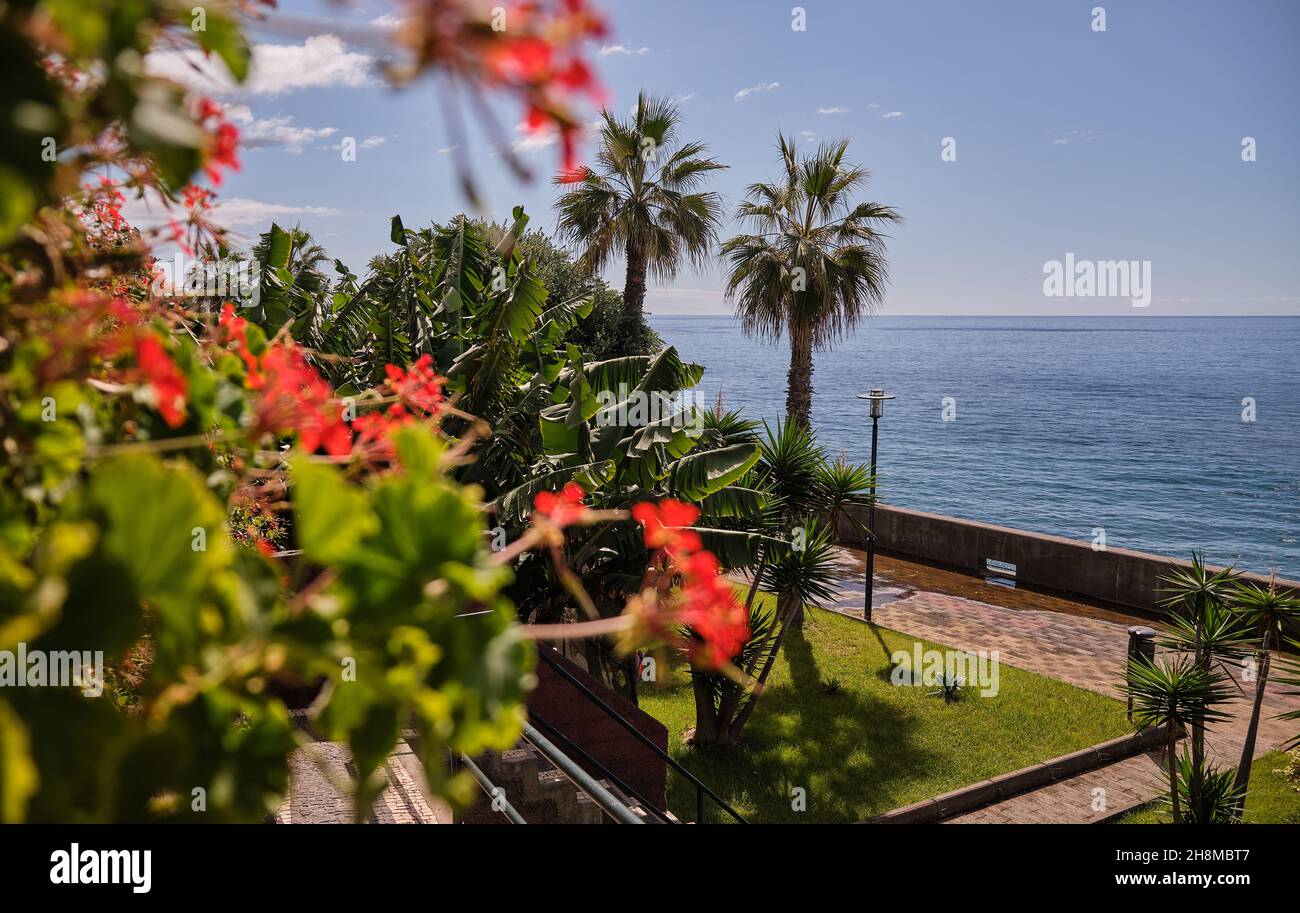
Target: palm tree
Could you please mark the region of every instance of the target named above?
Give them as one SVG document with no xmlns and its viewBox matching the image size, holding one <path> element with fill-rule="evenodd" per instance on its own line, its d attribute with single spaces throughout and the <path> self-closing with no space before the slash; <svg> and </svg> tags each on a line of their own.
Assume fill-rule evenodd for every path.
<svg viewBox="0 0 1300 913">
<path fill-rule="evenodd" d="M 1251 583 L 1239 583 L 1234 599 L 1234 607 L 1245 624 L 1260 637 L 1257 656 L 1256 685 L 1251 714 L 1236 775 L 1235 788 L 1244 795 L 1250 776 L 1262 704 L 1269 673 L 1271 658 L 1270 649 L 1283 643 L 1285 628 L 1300 619 L 1300 599 L 1288 591 L 1279 591 L 1274 580 L 1266 587 Z M 1239 802 L 1238 818 L 1242 810 Z"/>
<path fill-rule="evenodd" d="M 888 279 L 884 237 L 879 228 L 902 219 L 891 207 L 871 202 L 853 203 L 853 194 L 867 184 L 868 171 L 845 162 L 848 140 L 824 143 L 810 156 L 799 158 L 792 140 L 779 133 L 778 146 L 784 170 L 779 182 L 751 184 L 736 216 L 753 227 L 756 233 L 736 235 L 721 246 L 731 268 L 725 294 L 736 301 L 744 330 L 775 341 L 788 333 L 792 349 L 787 390 L 787 416 L 801 426 L 808 426 L 811 413 L 813 354 L 851 330 L 883 300 Z"/>
<path fill-rule="evenodd" d="M 628 321 L 642 320 L 647 272 L 659 280 L 671 280 L 684 260 L 703 267 L 715 242 L 722 211 L 721 199 L 717 193 L 700 191 L 707 175 L 727 167 L 705 156 L 706 146 L 698 141 L 679 143 L 680 113 L 674 101 L 640 94 L 633 118 L 627 122 L 604 110 L 594 166 L 579 172 L 585 177 L 558 200 L 560 236 L 581 249 L 580 265 L 593 272 L 601 269 L 620 253 L 626 257 L 625 316 Z M 555 184 L 569 187 L 573 174 L 558 175 Z"/>
<path fill-rule="evenodd" d="M 1134 703 L 1134 720 L 1142 727 L 1162 725 L 1167 727 L 1166 759 L 1174 823 L 1182 823 L 1179 781 L 1179 764 L 1175 749 L 1176 740 L 1189 724 L 1202 726 L 1226 719 L 1226 714 L 1216 708 L 1230 697 L 1226 676 L 1219 671 L 1202 669 L 1193 657 L 1178 654 L 1174 659 L 1156 663 L 1141 655 L 1128 660 L 1127 689 Z"/>
</svg>

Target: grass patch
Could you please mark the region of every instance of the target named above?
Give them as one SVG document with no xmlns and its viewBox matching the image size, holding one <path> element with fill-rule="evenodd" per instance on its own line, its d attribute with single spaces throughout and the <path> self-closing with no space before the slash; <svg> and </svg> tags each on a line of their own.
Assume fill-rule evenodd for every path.
<svg viewBox="0 0 1300 913">
<path fill-rule="evenodd" d="M 1279 750 L 1256 757 L 1252 765 L 1244 813 L 1244 823 L 1265 824 L 1300 824 L 1300 783 L 1289 780 L 1280 770 L 1289 763 L 1289 755 Z M 1156 800 L 1123 816 L 1118 822 L 1122 824 L 1158 824 L 1172 822 L 1172 812 L 1162 800 Z"/>
<path fill-rule="evenodd" d="M 682 665 L 672 669 L 660 688 L 641 686 L 640 706 L 669 727 L 671 754 L 752 822 L 837 823 L 861 821 L 876 814 L 1083 748 L 1130 732 L 1121 702 L 1035 674 L 1001 665 L 998 695 L 984 699 L 971 689 L 956 704 L 928 694 L 934 688 L 893 686 L 888 679 L 891 652 L 911 649 L 917 638 L 865 624 L 829 611 L 810 611 L 803 630 L 790 631 L 764 694 L 745 731 L 745 744 L 732 751 L 698 753 L 682 745 L 681 734 L 694 725 L 694 707 L 688 672 Z M 696 819 L 695 787 L 670 771 L 668 800 L 674 813 L 685 821 Z M 792 789 L 806 790 L 807 811 L 792 810 Z M 731 820 L 705 799 L 706 821 Z M 926 641 L 924 649 L 947 649 Z"/>
</svg>

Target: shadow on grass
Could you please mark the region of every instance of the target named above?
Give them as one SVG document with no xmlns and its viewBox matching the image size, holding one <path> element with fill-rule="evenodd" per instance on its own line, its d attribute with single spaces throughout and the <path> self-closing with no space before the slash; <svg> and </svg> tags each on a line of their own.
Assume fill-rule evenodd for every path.
<svg viewBox="0 0 1300 913">
<path fill-rule="evenodd" d="M 822 693 L 822 677 L 804 630 L 792 628 L 781 650 L 790 675 L 767 689 L 747 726 L 740 748 L 680 752 L 679 761 L 754 822 L 854 822 L 904 804 L 896 799 L 935 756 L 913 742 L 914 721 L 896 706 L 869 693 L 846 689 L 832 696 Z M 695 787 L 680 776 L 670 775 L 669 800 L 678 817 L 696 819 Z M 732 820 L 705 797 L 704 820 L 707 824 Z M 804 789 L 805 811 L 795 809 L 795 789 Z"/>
</svg>

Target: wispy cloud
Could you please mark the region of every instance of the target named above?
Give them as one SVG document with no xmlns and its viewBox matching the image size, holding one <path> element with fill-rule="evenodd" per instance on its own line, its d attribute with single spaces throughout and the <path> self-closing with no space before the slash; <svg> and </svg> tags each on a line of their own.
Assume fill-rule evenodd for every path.
<svg viewBox="0 0 1300 913">
<path fill-rule="evenodd" d="M 1073 130 L 1066 134 L 1058 137 L 1053 140 L 1053 144 L 1058 145 L 1065 145 L 1074 143 L 1089 142 L 1103 135 L 1099 131 L 1091 130 L 1082 131 L 1078 130 Z"/>
<path fill-rule="evenodd" d="M 620 55 L 643 56 L 650 51 L 650 47 L 630 47 L 620 44 L 606 45 L 599 50 L 599 56 Z"/>
<path fill-rule="evenodd" d="M 334 127 L 307 127 L 296 124 L 293 115 L 281 115 L 264 118 L 255 118 L 247 105 L 230 105 L 225 108 L 225 115 L 240 128 L 240 146 L 250 149 L 280 147 L 288 154 L 300 154 L 306 146 L 329 137 L 339 131 Z"/>
<path fill-rule="evenodd" d="M 305 217 L 323 218 L 341 215 L 341 210 L 324 206 L 295 206 L 242 197 L 235 197 L 223 200 L 218 198 L 212 207 L 212 217 L 215 222 L 231 230 L 232 240 L 249 238 L 241 229 L 251 229 L 254 233 L 262 231 L 274 220 L 295 221 Z M 123 206 L 123 214 L 131 225 L 144 229 L 158 228 L 168 225 L 171 219 L 184 216 L 182 211 L 168 206 L 157 194 L 146 194 L 145 198 L 132 198 Z"/>
<path fill-rule="evenodd" d="M 900 118 L 904 116 L 904 112 L 900 111 L 893 111 L 882 114 L 881 117 L 887 119 L 893 119 Z"/>
<path fill-rule="evenodd" d="M 738 101 L 742 100 L 752 94 L 766 92 L 779 88 L 780 82 L 773 82 L 761 83 L 741 89 L 735 94 L 734 99 Z"/>
<path fill-rule="evenodd" d="M 237 83 L 216 57 L 207 57 L 197 50 L 151 52 L 145 59 L 146 70 L 153 75 L 171 78 L 194 90 L 219 95 L 267 94 L 272 95 L 314 88 L 337 87 L 361 87 L 372 83 L 371 71 L 373 60 L 369 55 L 349 50 L 341 39 L 331 33 L 307 37 L 301 45 L 256 44 L 252 47 L 249 77 L 242 85 Z"/>
<path fill-rule="evenodd" d="M 820 115 L 835 115 L 847 113 L 852 109 L 836 106 L 838 107 L 822 107 L 817 109 L 816 113 Z"/>
</svg>

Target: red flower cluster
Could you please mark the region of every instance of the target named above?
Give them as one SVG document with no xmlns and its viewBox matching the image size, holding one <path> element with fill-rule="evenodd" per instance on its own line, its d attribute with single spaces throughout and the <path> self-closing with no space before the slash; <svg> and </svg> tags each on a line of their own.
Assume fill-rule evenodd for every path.
<svg viewBox="0 0 1300 913">
<path fill-rule="evenodd" d="M 392 364 L 386 366 L 385 371 L 387 376 L 386 385 L 400 399 L 402 404 L 431 416 L 438 413 L 444 400 L 443 379 L 434 371 L 432 357 L 424 353 L 407 372 Z"/>
<path fill-rule="evenodd" d="M 559 493 L 541 491 L 534 499 L 534 515 L 562 527 L 580 521 L 586 514 L 589 508 L 584 504 L 585 490 L 575 482 L 568 482 Z"/>
<path fill-rule="evenodd" d="M 247 322 L 234 314 L 233 306 L 228 303 L 223 308 L 220 324 L 231 340 L 238 344 L 240 356 L 246 364 L 248 387 L 259 394 L 255 406 L 254 433 L 259 434 L 272 433 L 280 435 L 296 432 L 302 447 L 310 453 L 322 448 L 330 455 L 341 456 L 350 453 L 352 442 L 351 430 L 342 418 L 341 410 L 330 386 L 307 361 L 293 341 L 272 343 L 259 357 L 252 353 L 247 341 Z"/>
<path fill-rule="evenodd" d="M 108 177 L 102 177 L 97 187 L 90 184 L 82 185 L 88 199 L 87 211 L 93 218 L 97 226 L 117 232 L 128 226 L 121 211 L 126 199 L 119 189 L 117 183 Z"/>
<path fill-rule="evenodd" d="M 209 138 L 204 170 L 213 185 L 220 185 L 222 178 L 222 168 L 239 171 L 240 167 L 237 156 L 239 137 L 239 129 L 227 120 L 220 105 L 207 98 L 201 98 L 198 103 L 197 119 L 199 123 L 209 134 Z"/>
<path fill-rule="evenodd" d="M 417 69 L 432 67 L 466 75 L 519 97 L 525 105 L 525 128 L 532 133 L 552 126 L 559 131 L 566 173 L 576 167 L 576 142 L 581 126 L 567 106 L 572 96 L 584 93 L 601 104 L 605 95 L 582 53 L 584 41 L 603 39 L 608 33 L 604 19 L 583 0 L 518 0 L 495 7 L 466 0 L 408 0 L 410 8 L 399 37 L 414 52 Z"/>
<path fill-rule="evenodd" d="M 187 380 L 169 356 L 156 336 L 147 331 L 138 335 L 135 341 L 135 352 L 138 371 L 153 391 L 158 411 L 169 427 L 177 428 L 184 422 L 188 389 Z"/>
<path fill-rule="evenodd" d="M 409 413 L 401 403 L 391 405 L 386 411 L 370 413 L 357 417 L 353 422 L 353 427 L 357 434 L 355 450 L 365 459 L 373 461 L 392 461 L 396 455 L 391 436 L 396 429 L 414 420 L 414 416 Z"/>
<path fill-rule="evenodd" d="M 721 574 L 721 567 L 715 556 L 703 548 L 699 535 L 691 529 L 682 529 L 700 516 L 698 507 L 666 498 L 657 505 L 647 502 L 634 505 L 632 516 L 643 525 L 646 546 L 656 551 L 671 571 L 682 579 L 677 599 L 667 599 L 668 613 L 656 610 L 647 621 L 652 628 L 662 632 L 675 624 L 686 625 L 695 637 L 688 647 L 693 659 L 706 666 L 719 667 L 739 653 L 750 636 L 746 609 L 737 599 L 731 586 Z M 655 607 L 665 604 L 661 596 Z"/>
</svg>

